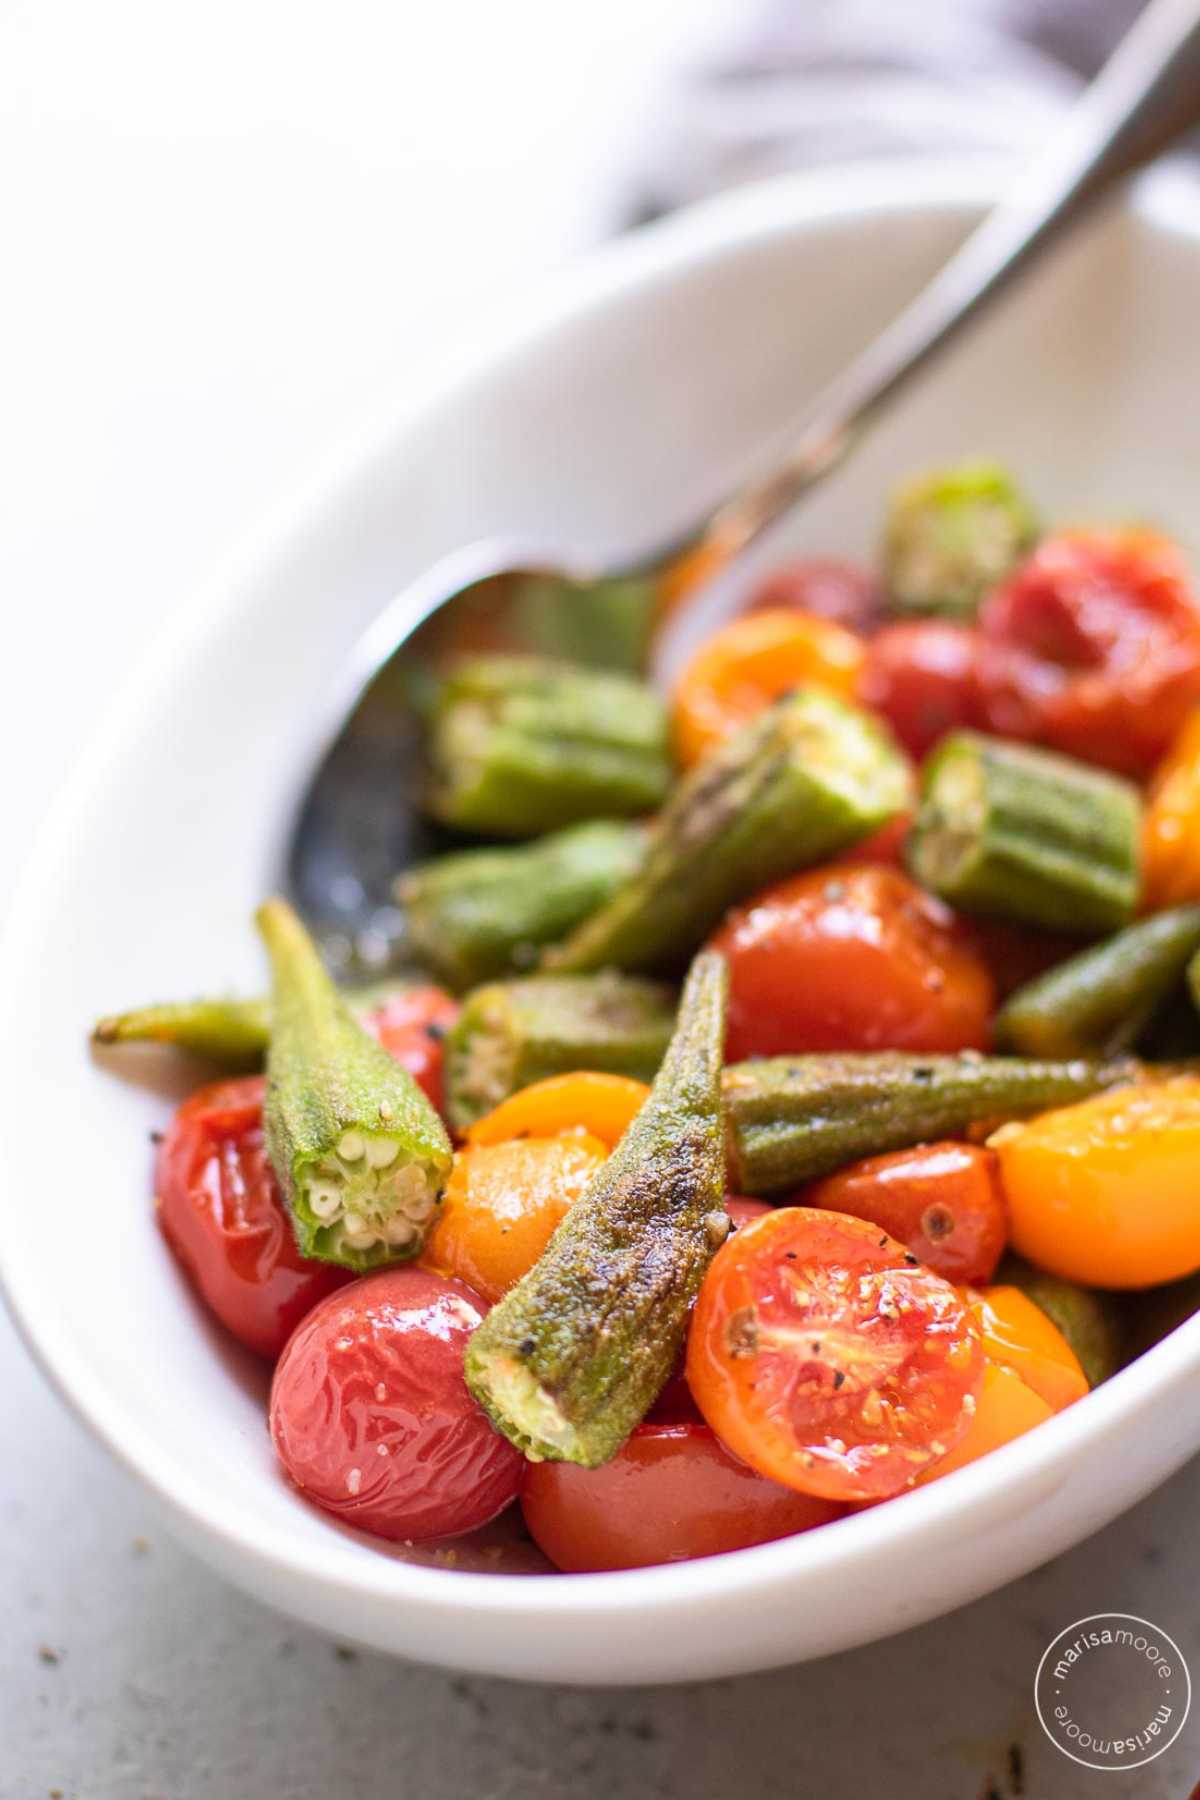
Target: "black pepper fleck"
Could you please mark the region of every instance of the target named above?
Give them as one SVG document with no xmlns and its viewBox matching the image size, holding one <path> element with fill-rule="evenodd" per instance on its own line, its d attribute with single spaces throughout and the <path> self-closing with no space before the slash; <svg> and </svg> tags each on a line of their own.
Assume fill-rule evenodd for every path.
<svg viewBox="0 0 1200 1800">
<path fill-rule="evenodd" d="M 519 1352 L 522 1356 L 527 1357 L 531 1356 L 536 1348 L 534 1340 L 530 1337 L 526 1337 L 521 1342 L 518 1347 Z"/>
</svg>

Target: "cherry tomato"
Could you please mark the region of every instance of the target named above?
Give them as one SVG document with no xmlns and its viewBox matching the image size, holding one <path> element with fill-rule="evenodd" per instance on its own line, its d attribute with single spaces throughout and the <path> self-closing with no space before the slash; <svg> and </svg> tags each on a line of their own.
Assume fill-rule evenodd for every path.
<svg viewBox="0 0 1200 1800">
<path fill-rule="evenodd" d="M 834 858 L 833 865 L 868 863 L 884 864 L 904 871 L 904 846 L 912 825 L 912 814 L 904 813 L 898 815 L 878 830 Z"/>
<path fill-rule="evenodd" d="M 806 1051 L 901 1049 L 934 1052 L 986 1047 L 994 996 L 990 974 L 948 908 L 893 868 L 847 864 L 808 872 L 776 884 L 730 914 L 713 941 L 729 960 L 730 993 L 727 1053 L 729 1060 Z"/>
<path fill-rule="evenodd" d="M 703 1282 L 692 1319 L 687 1358 L 688 1383 L 707 1422 L 730 1449 L 763 1475 L 804 1492 L 842 1501 L 882 1498 L 909 1486 L 917 1474 L 949 1451 L 969 1426 L 983 1377 L 984 1356 L 978 1330 L 962 1295 L 877 1227 L 841 1214 L 788 1206 L 740 1230 L 717 1252 Z"/>
<path fill-rule="evenodd" d="M 762 1477 L 729 1454 L 704 1422 L 640 1424 L 611 1462 L 594 1470 L 554 1461 L 529 1466 L 522 1491 L 522 1506 L 528 1530 L 542 1550 L 561 1571 L 580 1572 L 633 1568 L 714 1555 L 801 1532 L 836 1519 L 845 1510 L 835 1503 L 800 1493 Z"/>
<path fill-rule="evenodd" d="M 1154 774 L 1147 796 L 1142 845 L 1143 905 L 1146 910 L 1156 910 L 1200 901 L 1200 709 L 1191 712 Z"/>
<path fill-rule="evenodd" d="M 263 1077 L 255 1076 L 208 1085 L 191 1096 L 177 1111 L 159 1147 L 156 1163 L 155 1191 L 160 1228 L 210 1310 L 246 1346 L 262 1356 L 275 1359 L 300 1321 L 317 1302 L 350 1279 L 345 1271 L 300 1257 L 284 1200 L 267 1157 L 262 1126 Z"/>
<path fill-rule="evenodd" d="M 904 1244 L 924 1264 L 951 1282 L 976 1284 L 990 1281 L 1007 1242 L 1007 1215 L 994 1154 L 987 1149 L 953 1142 L 942 1142 L 869 1158 L 808 1186 L 796 1200 L 803 1205 L 854 1216 L 874 1224 Z"/>
<path fill-rule="evenodd" d="M 982 722 L 999 735 L 1042 743 L 1074 756 L 1134 775 L 1144 774 L 1167 748 L 1200 695 L 1200 606 L 1190 591 L 1177 549 L 1160 536 L 1145 530 L 1069 533 L 1047 540 L 985 603 L 980 615 L 978 676 Z"/>
<path fill-rule="evenodd" d="M 999 1001 L 1057 964 L 1079 953 L 1079 939 L 1004 920 L 979 916 L 969 920 L 970 938 L 990 971 Z"/>
<path fill-rule="evenodd" d="M 494 1429 L 465 1386 L 462 1364 L 467 1341 L 489 1309 L 464 1283 L 409 1265 L 380 1270 L 331 1295 L 302 1322 L 278 1362 L 270 1398 L 270 1429 L 277 1455 L 288 1476 L 307 1498 L 350 1525 L 383 1538 L 415 1541 L 462 1534 L 488 1522 L 516 1498 L 524 1465 L 520 1453 Z"/>
<path fill-rule="evenodd" d="M 877 622 L 883 605 L 882 589 L 873 573 L 866 567 L 851 562 L 824 558 L 801 558 L 774 569 L 754 589 L 744 611 L 787 610 L 803 612 L 859 632 L 869 632 Z"/>
<path fill-rule="evenodd" d="M 401 991 L 380 1006 L 363 1015 L 362 1024 L 415 1079 L 438 1111 L 443 1109 L 444 1038 L 459 1017 L 460 1007 L 444 990 L 435 986 L 421 986 Z"/>
<path fill-rule="evenodd" d="M 1090 1392 L 1088 1380 L 1071 1345 L 1046 1313 L 1018 1287 L 1000 1283 L 969 1294 L 972 1311 L 979 1326 L 985 1353 L 990 1361 L 1013 1372 L 1054 1411 L 1061 1410 Z"/>
<path fill-rule="evenodd" d="M 701 1420 L 701 1414 L 686 1382 L 686 1351 L 680 1358 L 678 1365 L 647 1414 L 647 1422 L 672 1423 Z M 739 1196 L 726 1196 L 725 1208 L 729 1216 L 731 1234 L 773 1211 L 766 1202 Z"/>
<path fill-rule="evenodd" d="M 900 743 L 915 757 L 921 758 L 948 731 L 977 722 L 978 710 L 976 691 L 976 635 L 970 628 L 933 619 L 901 622 L 884 627 L 869 643 L 860 686 L 860 700 L 887 720 Z"/>
<path fill-rule="evenodd" d="M 918 1474 L 915 1485 L 923 1485 L 951 1473 L 1021 1435 L 1052 1417 L 1054 1409 L 1009 1368 L 988 1361 L 975 1415 L 961 1439 L 946 1456 Z"/>
<path fill-rule="evenodd" d="M 650 1087 L 631 1078 L 608 1073 L 586 1071 L 547 1077 L 509 1096 L 467 1130 L 466 1143 L 471 1147 L 496 1144 L 520 1138 L 551 1138 L 566 1132 L 585 1132 L 613 1149 L 647 1099 Z"/>
</svg>

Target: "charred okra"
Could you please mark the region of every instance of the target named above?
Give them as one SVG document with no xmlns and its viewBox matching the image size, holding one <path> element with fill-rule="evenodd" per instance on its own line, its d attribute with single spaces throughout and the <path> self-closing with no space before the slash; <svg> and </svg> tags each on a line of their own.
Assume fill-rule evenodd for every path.
<svg viewBox="0 0 1200 1800">
<path fill-rule="evenodd" d="M 541 975 L 483 986 L 470 995 L 446 1042 L 446 1109 L 452 1125 L 463 1130 L 516 1090 L 549 1076 L 581 1070 L 620 1074 L 649 1082 L 660 1065 L 674 1027 L 676 997 L 673 988 L 654 981 L 607 972 L 580 976 Z"/>
<path fill-rule="evenodd" d="M 531 1456 L 597 1466 L 612 1457 L 655 1399 L 674 1367 L 685 1335 L 688 1313 L 711 1256 L 727 1232 L 720 1080 L 728 977 L 723 959 L 709 952 L 696 959 L 685 985 L 675 1034 L 646 1103 L 611 1156 L 567 1215 L 538 1263 L 492 1311 L 471 1339 L 465 1361 L 467 1384 L 501 1431 Z"/>
<path fill-rule="evenodd" d="M 961 1132 L 973 1124 L 1017 1118 L 1082 1099 L 1096 1091 L 1133 1078 L 1139 1066 L 1127 1058 L 1109 1062 L 1028 1060 L 971 1054 L 924 1056 L 893 1051 L 765 1058 L 732 1065 L 725 1070 L 724 1089 L 729 1135 L 730 1191 L 756 1195 L 783 1194 L 859 1159 Z"/>
<path fill-rule="evenodd" d="M 1114 930 L 1130 921 L 1138 896 L 1140 804 L 1136 790 L 1122 778 L 1051 752 L 964 731 L 947 736 L 922 769 L 920 804 L 905 855 L 916 879 L 961 910 L 1021 920 L 1053 929 L 1089 936 Z"/>
<path fill-rule="evenodd" d="M 907 614 L 932 614 L 960 620 L 972 619 L 984 595 L 1008 574 L 1023 553 L 1032 546 L 1036 533 L 1034 514 L 1008 474 L 995 464 L 979 462 L 917 476 L 897 488 L 890 497 L 884 536 L 884 568 L 886 582 L 895 610 Z"/>
<path fill-rule="evenodd" d="M 1200 905 L 1159 913 L 1084 951 L 1029 982 L 1012 994 L 996 1017 L 994 1032 L 996 1047 L 1028 1056 L 1067 1057 L 1092 1054 L 1109 1055 L 1130 1047 L 1171 989 L 1179 982 L 1189 961 L 1200 945 Z"/>
<path fill-rule="evenodd" d="M 622 675 L 540 658 L 496 655 L 463 661 L 448 674 L 439 692 L 431 727 L 429 810 L 443 822 L 460 830 L 511 838 L 533 837 L 585 819 L 644 814 L 663 803 L 671 777 L 667 712 L 662 699 L 645 684 Z"/>
<path fill-rule="evenodd" d="M 908 766 L 885 729 L 875 718 L 817 688 L 798 688 L 747 723 L 684 776 L 650 831 L 640 871 L 545 960 L 548 968 L 577 972 L 612 966 L 630 971 L 676 968 L 700 944 L 730 906 L 780 876 L 826 858 L 879 828 L 910 803 Z"/>
<path fill-rule="evenodd" d="M 458 991 L 533 964 L 540 948 L 561 938 L 628 880 L 639 866 L 644 846 L 644 828 L 631 821 L 594 821 L 574 826 L 529 844 L 471 850 L 448 855 L 399 876 L 395 894 L 406 913 L 410 944 L 417 956 Z"/>
<path fill-rule="evenodd" d="M 1005 1257 L 993 1279 L 995 1283 L 1018 1287 L 1049 1317 L 1069 1343 L 1093 1389 L 1115 1372 L 1121 1364 L 1125 1332 L 1121 1302 L 1111 1293 L 1100 1292 L 1043 1271 L 1011 1253 Z"/>
<path fill-rule="evenodd" d="M 259 909 L 258 922 L 272 965 L 271 1024 L 264 1117 L 268 1153 L 290 1207 L 298 1244 L 303 1254 L 359 1271 L 418 1254 L 451 1166 L 451 1148 L 443 1123 L 411 1076 L 362 1028 L 332 984 L 302 923 L 286 903 L 276 898 Z"/>
</svg>

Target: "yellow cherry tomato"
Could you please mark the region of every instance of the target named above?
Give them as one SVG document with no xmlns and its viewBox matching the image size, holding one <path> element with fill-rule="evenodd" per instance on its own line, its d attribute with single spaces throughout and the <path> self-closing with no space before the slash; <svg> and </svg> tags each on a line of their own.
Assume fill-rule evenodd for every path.
<svg viewBox="0 0 1200 1800">
<path fill-rule="evenodd" d="M 1143 905 L 1151 911 L 1200 900 L 1200 708 L 1191 714 L 1151 781 L 1143 827 Z"/>
<path fill-rule="evenodd" d="M 975 1415 L 965 1434 L 948 1454 L 916 1477 L 915 1486 L 924 1485 L 960 1468 L 1021 1435 L 1053 1416 L 1053 1408 L 1009 1368 L 989 1362 L 985 1369 L 982 1389 L 978 1397 Z"/>
<path fill-rule="evenodd" d="M 583 1131 L 602 1141 L 609 1149 L 613 1149 L 645 1102 L 650 1090 L 646 1085 L 631 1078 L 608 1073 L 587 1071 L 548 1077 L 514 1093 L 467 1130 L 466 1141 L 469 1146 L 491 1145 L 518 1138 L 550 1138 L 565 1132 Z"/>
<path fill-rule="evenodd" d="M 1045 1312 L 1022 1291 L 1011 1285 L 999 1284 L 971 1292 L 971 1307 L 979 1325 L 986 1355 L 992 1363 L 1012 1372 L 1052 1410 L 1057 1412 L 1089 1392 L 1089 1382 L 1069 1342 Z"/>
</svg>

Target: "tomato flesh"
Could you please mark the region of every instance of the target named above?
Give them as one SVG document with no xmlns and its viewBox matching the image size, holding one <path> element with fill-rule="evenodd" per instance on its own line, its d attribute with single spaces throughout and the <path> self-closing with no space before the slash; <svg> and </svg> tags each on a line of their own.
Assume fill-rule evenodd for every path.
<svg viewBox="0 0 1200 1800">
<path fill-rule="evenodd" d="M 763 1475 L 803 1492 L 839 1501 L 878 1499 L 903 1490 L 926 1467 L 948 1453 L 970 1424 L 983 1377 L 984 1355 L 977 1326 L 962 1295 L 876 1226 L 839 1214 L 789 1206 L 740 1230 L 719 1250 L 708 1271 L 694 1311 L 687 1356 L 688 1383 L 704 1417 L 730 1449 Z"/>
<path fill-rule="evenodd" d="M 528 1466 L 522 1491 L 522 1505 L 527 1527 L 540 1548 L 561 1571 L 582 1572 L 632 1568 L 706 1557 L 805 1531 L 839 1517 L 844 1509 L 836 1503 L 803 1494 L 766 1479 L 734 1458 L 704 1422 L 647 1423 L 637 1427 L 615 1458 L 593 1470 L 555 1461 Z"/>
<path fill-rule="evenodd" d="M 495 1430 L 466 1388 L 462 1359 L 469 1337 L 487 1313 L 487 1305 L 462 1282 L 410 1265 L 377 1271 L 329 1297 L 305 1319 L 288 1344 L 276 1369 L 270 1400 L 270 1430 L 279 1461 L 294 1484 L 315 1504 L 359 1529 L 387 1539 L 417 1541 L 462 1534 L 488 1522 L 516 1498 L 524 1463 L 520 1453 Z"/>
<path fill-rule="evenodd" d="M 195 1092 L 178 1110 L 160 1144 L 156 1161 L 155 1190 L 159 1227 L 210 1310 L 245 1345 L 260 1356 L 276 1358 L 295 1327 L 317 1302 L 350 1279 L 345 1271 L 300 1257 L 284 1200 L 267 1156 L 262 1125 L 263 1077 L 256 1076 L 214 1083 Z"/>
<path fill-rule="evenodd" d="M 919 759 L 948 731 L 975 723 L 978 710 L 976 687 L 976 635 L 970 628 L 936 620 L 898 622 L 879 631 L 869 643 L 860 689 L 861 701 L 887 720 L 900 743 Z"/>
<path fill-rule="evenodd" d="M 456 1022 L 461 1009 L 456 1001 L 444 990 L 435 986 L 420 986 L 403 990 L 362 1017 L 362 1024 L 414 1078 L 440 1113 L 444 1108 L 443 1064 L 445 1036 Z"/>
<path fill-rule="evenodd" d="M 987 1047 L 995 991 L 989 972 L 950 910 L 896 869 L 848 863 L 802 874 L 772 886 L 730 914 L 713 941 L 729 960 L 730 990 L 727 1053 L 729 1060 L 808 1051 L 901 1049 L 935 1052 Z"/>
<path fill-rule="evenodd" d="M 876 1225 L 904 1244 L 921 1262 L 951 1282 L 979 1284 L 989 1281 L 1006 1246 L 1007 1214 L 995 1154 L 985 1148 L 954 1142 L 941 1142 L 865 1159 L 809 1186 L 797 1199 L 800 1204 L 855 1216 Z"/>
</svg>

